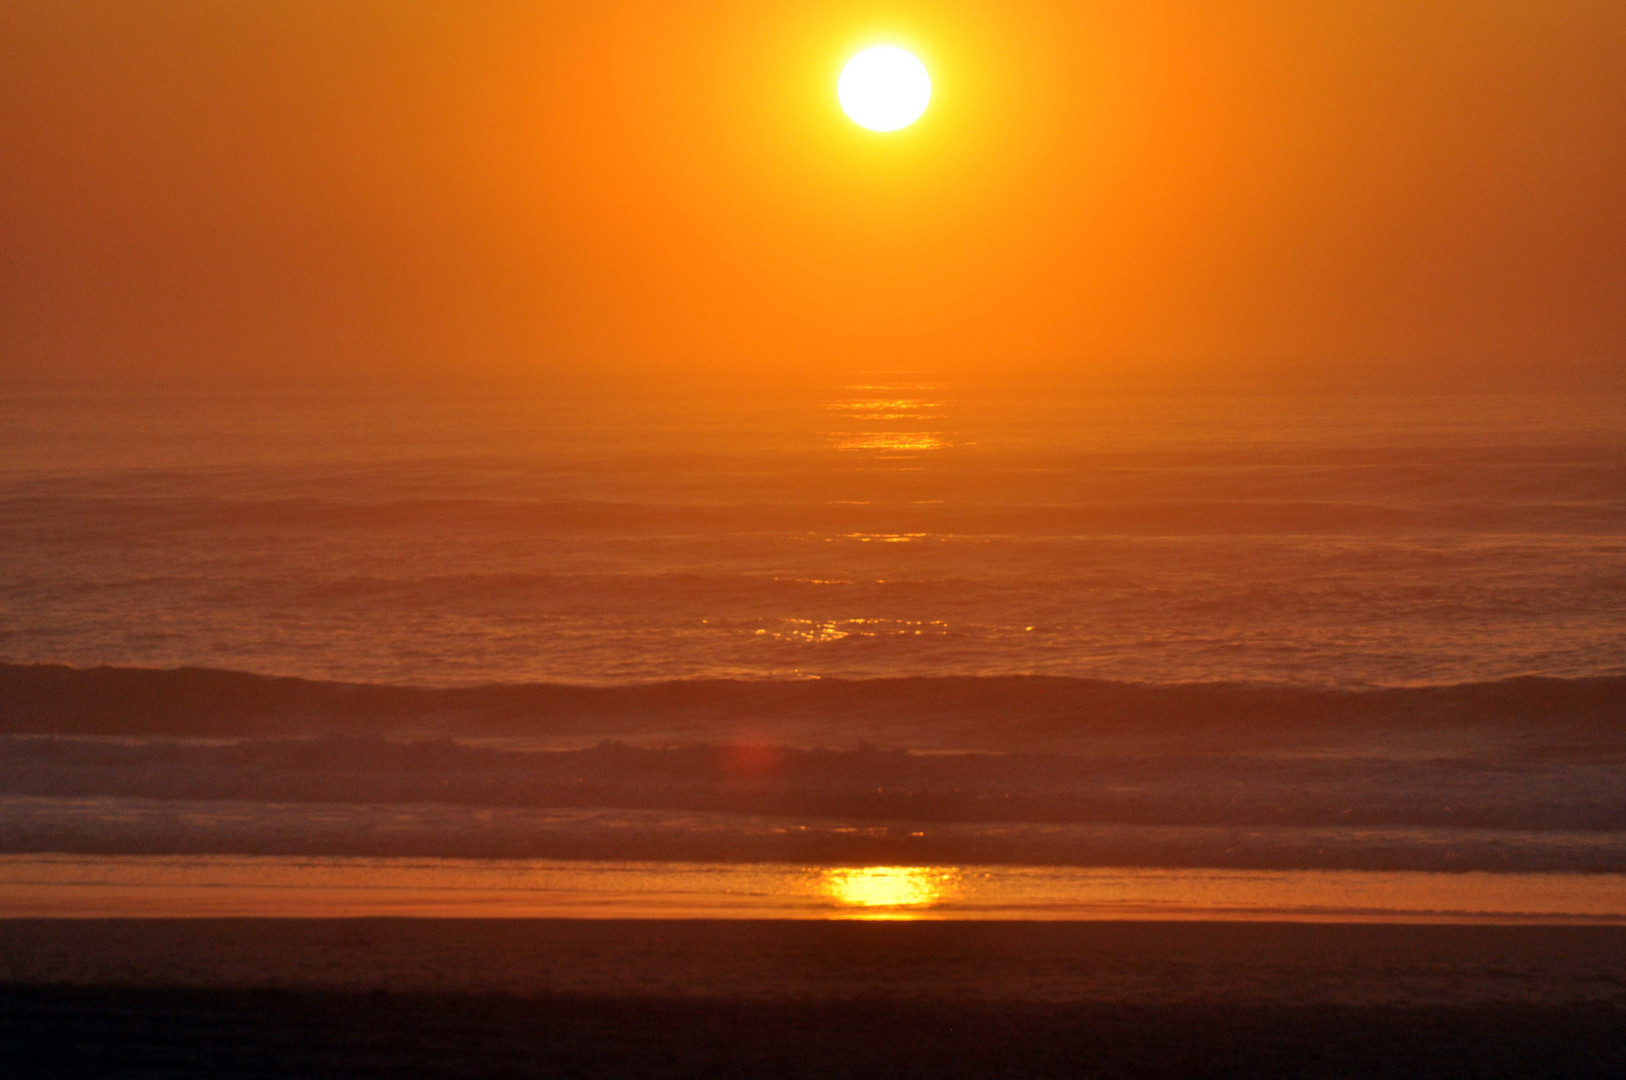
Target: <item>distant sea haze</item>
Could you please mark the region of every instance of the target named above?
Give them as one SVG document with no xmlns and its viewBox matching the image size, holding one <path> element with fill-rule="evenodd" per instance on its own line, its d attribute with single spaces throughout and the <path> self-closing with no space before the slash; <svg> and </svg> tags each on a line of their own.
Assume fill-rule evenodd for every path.
<svg viewBox="0 0 1626 1080">
<path fill-rule="evenodd" d="M 906 378 L 884 376 L 794 403 L 391 394 L 288 398 L 193 394 L 133 399 L 36 391 L 0 401 L 0 661 L 207 667 L 358 682 L 428 685 L 546 682 L 604 684 L 669 680 L 1042 674 L 1155 683 L 1232 682 L 1344 687 L 1449 684 L 1532 675 L 1572 678 L 1626 674 L 1626 402 L 1603 395 L 1222 395 L 1151 393 L 998 399 Z"/>
</svg>

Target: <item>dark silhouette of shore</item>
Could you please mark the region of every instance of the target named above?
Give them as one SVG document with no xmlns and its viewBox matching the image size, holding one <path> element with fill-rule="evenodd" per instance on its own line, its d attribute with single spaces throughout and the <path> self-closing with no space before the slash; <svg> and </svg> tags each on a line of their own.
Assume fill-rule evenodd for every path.
<svg viewBox="0 0 1626 1080">
<path fill-rule="evenodd" d="M 522 920 L 17 920 L 0 922 L 0 1055 L 12 1076 L 180 1077 L 388 1076 L 439 1077 L 1615 1077 L 1626 1074 L 1626 931 L 1616 928 L 1124 923 L 1064 924 L 693 922 Z"/>
</svg>

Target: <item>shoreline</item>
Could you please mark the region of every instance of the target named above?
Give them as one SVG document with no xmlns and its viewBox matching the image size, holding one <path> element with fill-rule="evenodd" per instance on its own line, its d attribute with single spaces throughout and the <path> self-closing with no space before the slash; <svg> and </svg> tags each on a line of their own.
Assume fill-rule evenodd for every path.
<svg viewBox="0 0 1626 1080">
<path fill-rule="evenodd" d="M 853 864 L 217 855 L 0 854 L 0 916 L 16 918 L 503 918 L 797 920 L 891 920 L 957 922 L 1247 922 L 1559 925 L 1626 925 L 1626 875 L 1463 871 L 1270 870 L 1178 867 Z"/>
</svg>

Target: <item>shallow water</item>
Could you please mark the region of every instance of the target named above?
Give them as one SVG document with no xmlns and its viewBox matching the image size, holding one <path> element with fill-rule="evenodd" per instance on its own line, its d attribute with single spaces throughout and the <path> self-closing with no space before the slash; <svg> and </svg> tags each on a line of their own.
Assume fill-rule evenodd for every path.
<svg viewBox="0 0 1626 1080">
<path fill-rule="evenodd" d="M 1106 919 L 1408 922 L 1626 923 L 1626 874 L 1524 874 L 951 866 L 814 866 L 781 864 L 192 856 L 52 856 L 0 856 L 0 910 L 10 917 L 344 917 L 367 916 L 484 917 L 1097 920 Z"/>
</svg>

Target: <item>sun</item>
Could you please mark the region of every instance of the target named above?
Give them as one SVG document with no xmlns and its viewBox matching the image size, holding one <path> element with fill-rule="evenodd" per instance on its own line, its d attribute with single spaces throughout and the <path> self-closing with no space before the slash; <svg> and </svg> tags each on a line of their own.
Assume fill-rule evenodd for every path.
<svg viewBox="0 0 1626 1080">
<path fill-rule="evenodd" d="M 918 58 L 902 48 L 882 45 L 866 49 L 853 56 L 845 66 L 838 81 L 837 96 L 844 111 L 854 122 L 872 131 L 887 132 L 898 130 L 913 123 L 923 114 L 931 96 L 931 80 L 925 67 Z"/>
</svg>

